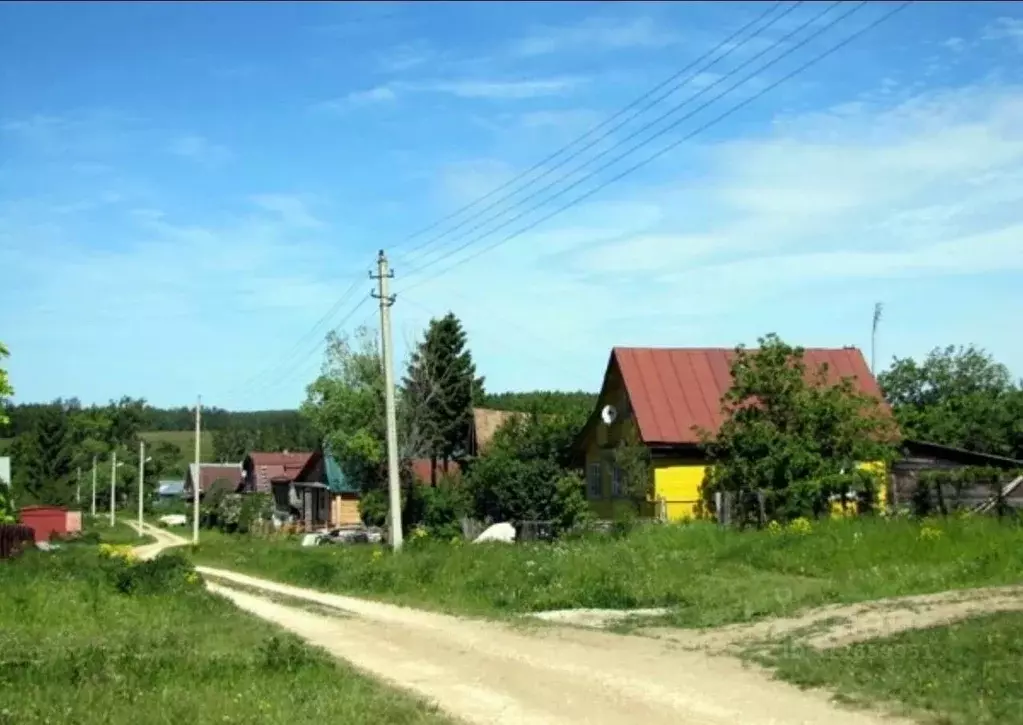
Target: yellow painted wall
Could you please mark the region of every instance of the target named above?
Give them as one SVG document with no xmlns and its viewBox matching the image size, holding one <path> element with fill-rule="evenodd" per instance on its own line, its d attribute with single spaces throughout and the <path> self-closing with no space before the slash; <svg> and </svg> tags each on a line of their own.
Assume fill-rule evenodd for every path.
<svg viewBox="0 0 1023 725">
<path fill-rule="evenodd" d="M 664 501 L 666 517 L 669 521 L 677 521 L 688 518 L 695 518 L 697 506 L 701 497 L 701 491 L 706 471 L 706 465 L 678 461 L 664 460 L 654 462 L 654 482 L 655 498 Z"/>
</svg>

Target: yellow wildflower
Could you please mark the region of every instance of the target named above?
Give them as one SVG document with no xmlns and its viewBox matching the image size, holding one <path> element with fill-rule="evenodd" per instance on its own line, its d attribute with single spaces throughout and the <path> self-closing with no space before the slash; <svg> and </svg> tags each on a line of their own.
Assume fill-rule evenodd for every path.
<svg viewBox="0 0 1023 725">
<path fill-rule="evenodd" d="M 812 526 L 809 520 L 804 517 L 799 517 L 790 522 L 788 526 L 788 531 L 795 534 L 804 535 L 811 533 L 812 529 Z"/>
</svg>

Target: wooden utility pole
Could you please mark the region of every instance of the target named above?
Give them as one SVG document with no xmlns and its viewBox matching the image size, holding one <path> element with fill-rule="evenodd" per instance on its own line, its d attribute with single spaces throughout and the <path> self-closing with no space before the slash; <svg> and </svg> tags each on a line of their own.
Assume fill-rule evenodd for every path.
<svg viewBox="0 0 1023 725">
<path fill-rule="evenodd" d="M 396 551 L 402 547 L 403 540 L 401 514 L 399 468 L 397 444 L 397 432 L 392 343 L 390 320 L 390 307 L 394 304 L 395 296 L 389 293 L 389 281 L 394 275 L 393 270 L 389 270 L 386 255 L 382 249 L 378 255 L 378 268 L 376 274 L 370 273 L 370 278 L 378 280 L 378 290 L 370 293 L 380 301 L 381 337 L 381 348 L 384 373 L 388 466 L 388 477 L 390 520 L 390 536 L 392 549 Z"/>
<path fill-rule="evenodd" d="M 201 486 L 201 396 L 197 396 L 197 401 L 195 415 L 195 441 L 194 454 L 195 464 L 194 473 L 192 477 L 193 501 L 193 545 L 199 544 L 199 517 L 200 507 L 199 505 Z"/>
</svg>

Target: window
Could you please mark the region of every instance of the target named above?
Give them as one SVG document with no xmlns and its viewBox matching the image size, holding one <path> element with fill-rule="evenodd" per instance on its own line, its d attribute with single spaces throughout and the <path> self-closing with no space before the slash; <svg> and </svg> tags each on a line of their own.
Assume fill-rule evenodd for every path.
<svg viewBox="0 0 1023 725">
<path fill-rule="evenodd" d="M 624 496 L 624 483 L 622 470 L 619 465 L 614 465 L 612 471 L 612 497 L 618 498 Z"/>
<path fill-rule="evenodd" d="M 601 473 L 601 465 L 598 461 L 587 465 L 587 494 L 589 498 L 602 498 Z"/>
</svg>

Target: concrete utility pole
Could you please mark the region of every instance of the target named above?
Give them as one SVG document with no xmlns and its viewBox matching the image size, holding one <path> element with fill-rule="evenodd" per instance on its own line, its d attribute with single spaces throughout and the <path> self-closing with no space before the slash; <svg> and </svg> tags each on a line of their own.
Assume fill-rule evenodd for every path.
<svg viewBox="0 0 1023 725">
<path fill-rule="evenodd" d="M 388 263 L 384 251 L 380 250 L 378 256 L 378 265 L 377 274 L 370 273 L 370 278 L 378 280 L 378 291 L 370 293 L 380 301 L 381 343 L 384 372 L 388 465 L 389 498 L 390 504 L 390 534 L 392 549 L 396 551 L 401 548 L 403 539 L 402 530 L 396 416 L 391 329 L 390 324 L 390 307 L 395 303 L 395 296 L 389 294 L 389 281 L 394 275 L 393 270 L 388 270 Z"/>
<path fill-rule="evenodd" d="M 142 536 L 143 514 L 144 486 L 145 464 L 146 460 L 145 453 L 145 442 L 141 439 L 139 453 L 139 462 L 138 501 L 138 519 L 139 535 Z"/>
<path fill-rule="evenodd" d="M 115 513 L 116 481 L 116 473 L 118 465 L 117 460 L 116 449 L 112 452 L 111 471 L 110 504 L 110 526 L 112 527 L 116 524 Z"/>
<path fill-rule="evenodd" d="M 91 509 L 91 516 L 95 517 L 97 514 L 97 458 L 94 454 L 93 458 L 92 473 Z"/>
<path fill-rule="evenodd" d="M 195 414 L 195 447 L 194 451 L 195 465 L 195 469 L 192 482 L 193 496 L 193 545 L 199 544 L 199 513 L 200 509 L 199 505 L 201 484 L 201 396 L 198 396 Z"/>
</svg>

